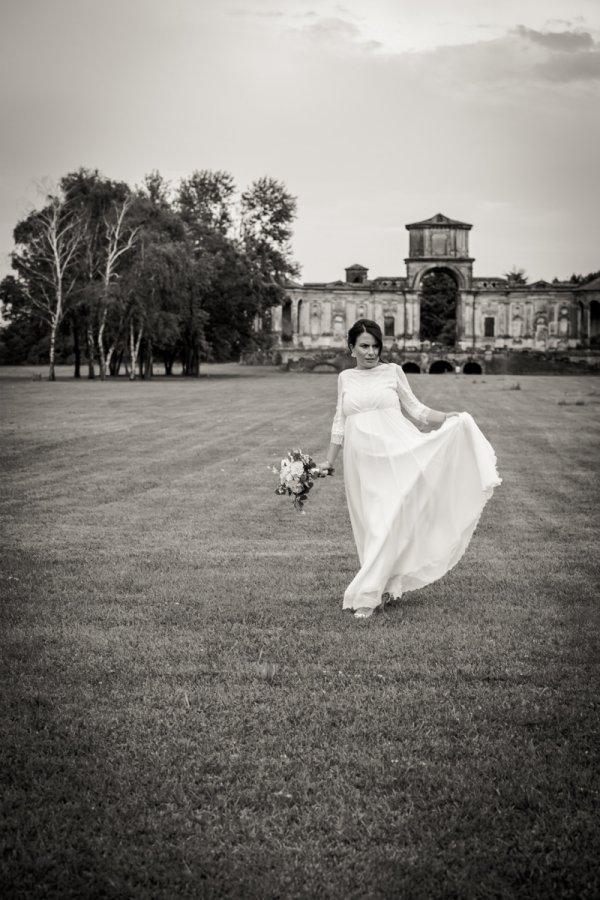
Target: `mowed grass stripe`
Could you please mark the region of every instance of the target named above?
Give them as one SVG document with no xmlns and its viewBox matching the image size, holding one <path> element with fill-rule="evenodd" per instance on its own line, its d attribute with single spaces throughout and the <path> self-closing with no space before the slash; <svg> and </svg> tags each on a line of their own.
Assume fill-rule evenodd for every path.
<svg viewBox="0 0 600 900">
<path fill-rule="evenodd" d="M 217 367 L 197 382 L 159 380 L 151 384 L 5 381 L 1 454 L 15 464 L 3 481 L 4 551 L 2 578 L 3 765 L 2 872 L 10 897 L 557 897 L 590 898 L 598 895 L 597 641 L 598 396 L 593 379 L 526 378 L 515 379 L 418 376 L 411 380 L 421 400 L 441 409 L 468 408 L 495 446 L 504 483 L 489 503 L 464 559 L 445 579 L 392 605 L 365 624 L 341 612 L 341 596 L 357 565 L 343 494 L 342 472 L 315 485 L 303 517 L 273 491 L 277 480 L 267 469 L 292 445 L 320 455 L 326 447 L 335 397 L 335 378 Z"/>
</svg>

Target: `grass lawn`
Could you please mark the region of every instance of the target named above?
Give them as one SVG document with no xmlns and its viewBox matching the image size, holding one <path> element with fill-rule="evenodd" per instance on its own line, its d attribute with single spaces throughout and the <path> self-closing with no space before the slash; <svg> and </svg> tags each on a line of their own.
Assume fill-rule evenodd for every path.
<svg viewBox="0 0 600 900">
<path fill-rule="evenodd" d="M 2 667 L 0 865 L 3 898 L 274 898 L 571 898 L 581 900 L 600 896 L 598 729 L 598 550 L 600 381 L 583 377 L 410 376 L 419 398 L 436 408 L 469 410 L 497 451 L 503 483 L 487 506 L 471 546 L 458 566 L 442 580 L 360 623 L 341 610 L 342 593 L 358 567 L 343 493 L 342 473 L 315 485 L 302 516 L 273 492 L 277 481 L 266 467 L 296 445 L 321 458 L 327 447 L 336 389 L 334 377 L 214 365 L 198 380 L 75 382 L 64 373 L 56 384 L 30 380 L 25 370 L 0 371 L 3 544 L 0 651 Z"/>
</svg>

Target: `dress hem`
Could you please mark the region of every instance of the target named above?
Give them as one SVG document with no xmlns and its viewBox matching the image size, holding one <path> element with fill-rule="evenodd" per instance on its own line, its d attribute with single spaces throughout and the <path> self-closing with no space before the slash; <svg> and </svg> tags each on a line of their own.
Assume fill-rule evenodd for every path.
<svg viewBox="0 0 600 900">
<path fill-rule="evenodd" d="M 440 559 L 428 564 L 427 568 L 433 567 L 437 569 L 439 567 L 441 571 L 429 578 L 421 576 L 416 572 L 404 574 L 392 575 L 380 592 L 378 602 L 374 603 L 365 595 L 358 594 L 344 597 L 342 609 L 355 610 L 359 608 L 369 608 L 376 609 L 383 605 L 382 596 L 387 593 L 393 594 L 394 598 L 399 599 L 406 593 L 418 590 L 441 579 L 457 565 L 463 557 L 478 526 L 485 507 L 493 495 L 495 488 L 502 484 L 502 478 L 498 476 L 494 482 L 482 489 L 483 501 L 480 510 L 473 523 L 465 528 L 460 538 L 446 557 L 446 562 Z M 388 590 L 388 585 L 398 579 L 406 581 L 418 581 L 421 583 L 401 589 Z M 453 557 L 462 543 L 464 544 L 457 557 Z"/>
</svg>

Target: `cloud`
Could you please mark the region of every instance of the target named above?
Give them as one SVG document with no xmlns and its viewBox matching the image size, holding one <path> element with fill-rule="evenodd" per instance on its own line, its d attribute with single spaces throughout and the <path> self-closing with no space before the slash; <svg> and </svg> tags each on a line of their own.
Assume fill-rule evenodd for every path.
<svg viewBox="0 0 600 900">
<path fill-rule="evenodd" d="M 482 85 L 501 91 L 512 86 L 521 92 L 524 85 L 573 85 L 596 82 L 600 77 L 600 44 L 589 31 L 570 23 L 561 29 L 558 22 L 554 30 L 529 28 L 521 23 L 495 37 L 477 39 L 461 43 L 445 43 L 426 49 L 392 48 L 383 37 L 381 41 L 370 37 L 366 24 L 341 15 L 314 18 L 287 30 L 287 34 L 301 41 L 325 57 L 334 55 L 362 57 L 392 68 L 401 79 L 406 74 L 430 84 L 441 83 L 450 88 L 454 85 L 469 94 Z M 481 23 L 480 29 L 488 29 L 489 25 Z"/>
<path fill-rule="evenodd" d="M 589 32 L 577 30 L 550 31 L 542 32 L 519 25 L 512 33 L 522 42 L 541 49 L 544 57 L 538 58 L 533 68 L 533 73 L 542 79 L 561 83 L 592 81 L 600 79 L 600 43 L 595 41 Z"/>
<path fill-rule="evenodd" d="M 329 17 L 320 19 L 300 29 L 295 29 L 294 33 L 307 40 L 339 49 L 371 50 L 380 50 L 383 46 L 382 42 L 365 38 L 360 28 L 352 22 L 338 17 Z"/>
<path fill-rule="evenodd" d="M 550 18 L 552 19 L 547 19 L 545 24 L 549 27 L 558 25 L 563 26 L 570 28 L 573 26 L 573 21 L 568 19 L 558 18 Z"/>
<path fill-rule="evenodd" d="M 588 50 L 594 48 L 594 41 L 592 37 L 588 32 L 575 31 L 570 30 L 557 32 L 543 32 L 528 28 L 522 25 L 518 25 L 514 30 L 514 33 L 523 38 L 551 50 L 567 52 L 577 52 L 581 50 Z"/>
<path fill-rule="evenodd" d="M 504 89 L 513 86 L 520 91 L 527 85 L 561 84 L 575 86 L 600 80 L 600 44 L 587 31 L 569 30 L 549 32 L 537 31 L 520 25 L 497 38 L 458 45 L 443 45 L 430 50 L 411 54 L 403 53 L 396 56 L 398 65 L 412 68 L 414 74 L 431 81 L 460 86 L 466 91 L 477 91 L 479 86 Z M 497 99 L 501 101 L 501 94 L 496 94 Z"/>
<path fill-rule="evenodd" d="M 227 14 L 234 17 L 261 18 L 281 18 L 285 14 L 281 11 L 275 10 L 253 11 L 241 8 L 234 8 L 229 10 Z"/>
<path fill-rule="evenodd" d="M 600 48 L 584 54 L 571 54 L 547 60 L 538 67 L 540 74 L 550 80 L 560 82 L 591 81 L 600 79 Z"/>
<path fill-rule="evenodd" d="M 252 10 L 239 7 L 235 7 L 228 10 L 226 14 L 232 17 L 274 19 L 307 19 L 314 18 L 318 15 L 315 11 L 311 10 L 303 12 L 293 13 L 287 13 L 281 10 L 270 9 L 260 10 Z"/>
</svg>

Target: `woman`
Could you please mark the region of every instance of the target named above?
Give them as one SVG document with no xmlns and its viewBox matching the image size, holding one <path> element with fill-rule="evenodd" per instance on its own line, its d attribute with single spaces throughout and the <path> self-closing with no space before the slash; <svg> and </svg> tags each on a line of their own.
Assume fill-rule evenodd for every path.
<svg viewBox="0 0 600 900">
<path fill-rule="evenodd" d="M 433 582 L 452 568 L 463 554 L 476 527 L 483 507 L 501 481 L 497 473 L 494 451 L 468 412 L 440 412 L 422 405 L 413 394 L 401 366 L 381 362 L 383 340 L 380 327 L 369 319 L 359 319 L 348 333 L 348 345 L 357 367 L 343 371 L 338 377 L 338 397 L 328 456 L 320 468 L 331 470 L 342 445 L 346 495 L 361 568 L 345 592 L 343 607 L 353 609 L 357 618 L 368 618 L 383 601 L 384 595 L 399 596 Z M 416 424 L 436 430 L 423 433 Z"/>
</svg>

